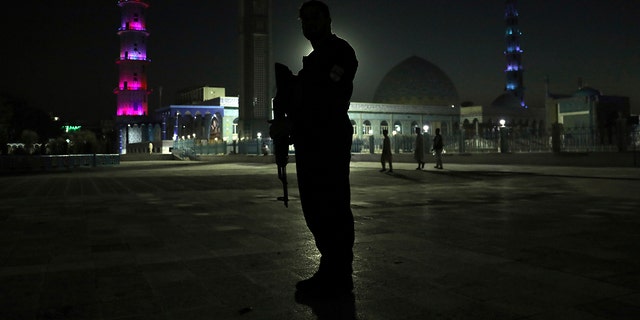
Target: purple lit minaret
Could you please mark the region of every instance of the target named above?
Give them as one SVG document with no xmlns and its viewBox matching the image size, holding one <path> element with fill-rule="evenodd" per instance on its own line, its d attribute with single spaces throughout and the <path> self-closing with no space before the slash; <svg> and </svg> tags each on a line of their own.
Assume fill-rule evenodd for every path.
<svg viewBox="0 0 640 320">
<path fill-rule="evenodd" d="M 507 0 L 506 3 L 505 13 L 506 31 L 505 33 L 506 49 L 504 53 L 506 58 L 506 67 L 505 71 L 506 77 L 506 81 L 505 90 L 513 93 L 521 102 L 521 106 L 525 108 L 527 107 L 524 100 L 523 71 L 524 72 L 521 59 L 522 52 L 520 45 L 520 38 L 522 34 L 519 29 L 518 24 L 518 12 L 516 8 L 516 0 Z"/>
<path fill-rule="evenodd" d="M 117 33 L 120 39 L 120 56 L 117 62 L 119 70 L 119 80 L 118 87 L 113 91 L 117 96 L 117 116 L 148 116 L 148 96 L 150 92 L 147 87 L 147 73 L 146 69 L 149 62 L 147 55 L 147 45 L 146 41 L 149 34 L 146 30 L 145 10 L 150 6 L 145 0 L 119 0 L 118 5 L 121 9 L 121 24 Z"/>
</svg>

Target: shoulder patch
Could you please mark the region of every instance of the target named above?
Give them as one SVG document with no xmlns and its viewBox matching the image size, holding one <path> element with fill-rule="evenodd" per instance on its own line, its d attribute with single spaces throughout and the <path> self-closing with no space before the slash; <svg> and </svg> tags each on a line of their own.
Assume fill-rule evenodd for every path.
<svg viewBox="0 0 640 320">
<path fill-rule="evenodd" d="M 330 79 L 335 82 L 336 82 L 340 81 L 344 73 L 344 69 L 341 67 L 337 65 L 334 65 L 331 70 L 330 73 Z"/>
</svg>

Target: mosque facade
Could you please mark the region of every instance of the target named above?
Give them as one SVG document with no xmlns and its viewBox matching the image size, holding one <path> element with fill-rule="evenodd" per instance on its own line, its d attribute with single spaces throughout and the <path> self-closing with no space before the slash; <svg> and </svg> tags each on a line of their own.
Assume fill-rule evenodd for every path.
<svg viewBox="0 0 640 320">
<path fill-rule="evenodd" d="M 486 137 L 503 128 L 536 136 L 548 135 L 554 124 L 563 123 L 567 126 L 579 126 L 598 127 L 601 132 L 610 132 L 614 114 L 629 115 L 629 98 L 605 96 L 583 87 L 573 95 L 553 95 L 548 93 L 545 107 L 528 107 L 524 99 L 524 72 L 520 42 L 521 33 L 518 27 L 518 13 L 515 0 L 507 0 L 505 10 L 505 90 L 488 105 L 462 105 L 457 89 L 447 74 L 441 68 L 421 57 L 410 56 L 391 68 L 378 85 L 371 102 L 351 102 L 349 114 L 354 130 L 354 140 L 368 140 L 381 137 L 385 128 L 395 137 L 412 137 L 415 128 L 420 126 L 427 135 L 439 127 L 445 137 L 460 139 L 462 145 L 465 139 L 476 139 Z M 179 103 L 156 110 L 146 122 L 126 123 L 126 134 L 129 142 L 138 142 L 140 148 L 132 146 L 131 150 L 148 150 L 147 146 L 150 141 L 157 152 L 169 152 L 176 141 L 192 140 L 198 143 L 241 143 L 246 140 L 258 140 L 268 138 L 267 120 L 272 118 L 272 104 L 263 105 L 262 100 L 267 99 L 268 75 L 263 65 L 253 66 L 265 72 L 252 72 L 251 84 L 262 83 L 250 87 L 259 89 L 263 94 L 253 109 L 246 109 L 247 102 L 235 97 L 225 96 L 225 88 L 197 87 L 178 94 Z M 253 46 L 266 42 L 268 35 L 260 33 L 260 38 L 243 42 L 244 52 L 255 52 L 257 61 L 268 61 L 264 50 L 254 50 Z M 263 21 L 265 11 L 249 12 L 245 18 Z M 331 119 L 318 118 L 317 130 L 326 130 Z"/>
<path fill-rule="evenodd" d="M 460 118 L 460 110 L 458 93 L 450 78 L 437 66 L 420 57 L 413 56 L 402 61 L 388 72 L 377 88 L 373 102 L 351 102 L 348 114 L 354 128 L 354 139 L 366 140 L 372 136 L 379 137 L 385 129 L 394 135 L 412 136 L 415 127 L 419 127 L 428 133 L 440 127 L 443 134 L 453 134 L 459 126 Z M 144 135 L 150 138 L 159 136 L 166 151 L 173 140 L 195 139 L 204 142 L 224 141 L 228 143 L 237 142 L 247 139 L 268 138 L 268 132 L 256 132 L 256 137 L 246 138 L 240 134 L 240 110 L 238 97 L 223 96 L 206 100 L 206 96 L 200 95 L 201 101 L 193 101 L 191 105 L 174 105 L 156 110 L 156 126 L 133 126 L 130 131 L 152 132 Z M 196 96 L 192 92 L 207 92 L 206 88 L 191 88 L 188 96 L 192 99 Z M 325 127 L 322 122 L 331 120 L 319 118 L 318 131 Z M 225 92 L 222 88 L 217 92 Z"/>
</svg>

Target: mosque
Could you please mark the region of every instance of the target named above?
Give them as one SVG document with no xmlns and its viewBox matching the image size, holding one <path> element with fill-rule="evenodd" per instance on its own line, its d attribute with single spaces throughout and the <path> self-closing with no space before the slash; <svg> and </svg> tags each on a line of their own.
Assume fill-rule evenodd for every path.
<svg viewBox="0 0 640 320">
<path fill-rule="evenodd" d="M 524 92 L 522 57 L 516 0 L 507 0 L 505 7 L 505 88 L 489 106 L 463 105 L 453 82 L 441 68 L 419 56 L 409 56 L 389 70 L 377 87 L 372 102 L 351 102 L 349 113 L 354 130 L 354 139 L 366 140 L 373 136 L 378 138 L 386 128 L 393 135 L 410 136 L 418 126 L 428 133 L 438 127 L 445 136 L 477 137 L 505 126 L 534 133 L 549 132 L 553 123 L 608 123 L 613 115 L 600 109 L 607 108 L 629 115 L 629 101 L 622 98 L 607 98 L 583 88 L 574 96 L 548 94 L 545 107 L 530 107 L 525 103 Z M 268 43 L 268 30 L 252 22 L 269 20 L 268 0 L 241 0 L 241 12 L 243 27 L 241 55 L 244 70 L 253 70 L 243 75 L 240 98 L 225 96 L 225 89 L 217 87 L 199 87 L 187 89 L 177 94 L 176 103 L 159 109 L 152 114 L 147 112 L 146 65 L 150 62 L 146 57 L 146 26 L 143 13 L 149 6 L 146 0 L 119 0 L 118 4 L 122 10 L 122 24 L 118 34 L 121 38 L 120 71 L 120 83 L 115 92 L 118 97 L 117 122 L 121 155 L 128 152 L 147 152 L 150 142 L 155 152 L 169 153 L 175 141 L 191 139 L 205 143 L 220 142 L 233 143 L 264 138 L 268 135 L 267 121 L 271 118 L 271 99 L 269 93 L 271 73 L 266 62 L 256 66 L 255 61 L 270 61 L 268 48 L 263 44 Z M 322 128 L 322 122 L 331 120 L 318 118 L 318 127 Z"/>
</svg>

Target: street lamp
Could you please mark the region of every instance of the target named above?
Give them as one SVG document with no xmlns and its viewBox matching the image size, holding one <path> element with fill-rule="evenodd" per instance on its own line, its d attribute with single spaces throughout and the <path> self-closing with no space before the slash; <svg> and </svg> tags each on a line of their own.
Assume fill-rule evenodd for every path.
<svg viewBox="0 0 640 320">
<path fill-rule="evenodd" d="M 424 125 L 423 127 L 424 135 L 423 145 L 424 143 L 424 150 L 428 151 L 429 149 L 430 151 L 431 142 L 431 138 L 428 132 L 429 128 L 429 125 Z"/>
<path fill-rule="evenodd" d="M 261 140 L 262 134 L 261 132 L 257 132 L 257 137 L 256 146 L 257 144 L 256 154 L 259 155 L 261 150 Z"/>
<path fill-rule="evenodd" d="M 499 121 L 500 125 L 499 131 L 500 143 L 500 151 L 501 153 L 505 153 L 509 152 L 507 136 L 508 132 L 508 128 L 505 125 L 506 121 L 504 119 L 500 119 Z"/>
</svg>

